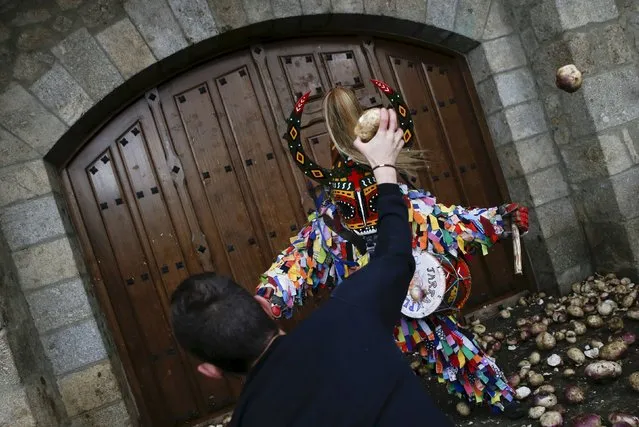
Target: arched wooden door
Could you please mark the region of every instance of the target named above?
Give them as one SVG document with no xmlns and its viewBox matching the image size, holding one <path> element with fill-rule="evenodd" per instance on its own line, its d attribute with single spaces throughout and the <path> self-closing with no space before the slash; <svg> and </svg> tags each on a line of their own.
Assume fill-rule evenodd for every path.
<svg viewBox="0 0 639 427">
<path fill-rule="evenodd" d="M 388 41 L 333 38 L 291 41 L 256 47 L 211 61 L 151 91 L 106 125 L 67 166 L 64 172 L 66 190 L 98 295 L 113 334 L 144 424 L 156 427 L 187 425 L 202 421 L 230 408 L 242 387 L 236 380 L 212 381 L 196 375 L 196 361 L 179 349 L 169 326 L 169 300 L 171 292 L 187 275 L 207 270 L 229 275 L 252 291 L 261 273 L 306 220 L 306 211 L 312 207 L 302 176 L 289 159 L 284 140 L 285 120 L 298 94 L 312 91 L 303 122 L 306 150 L 327 167 L 331 162 L 331 148 L 321 116 L 321 98 L 329 88 L 343 84 L 354 88 L 365 107 L 380 106 L 383 99 L 370 83 L 370 78 L 380 78 L 399 88 L 413 111 L 419 148 L 430 150 L 431 167 L 411 181 L 434 192 L 443 202 L 485 206 L 501 204 L 506 197 L 492 147 L 482 124 L 463 58 Z M 504 246 L 473 262 L 474 286 L 471 307 L 527 287 L 523 279 L 514 280 L 509 248 Z M 308 305 L 297 319 L 314 308 Z"/>
</svg>

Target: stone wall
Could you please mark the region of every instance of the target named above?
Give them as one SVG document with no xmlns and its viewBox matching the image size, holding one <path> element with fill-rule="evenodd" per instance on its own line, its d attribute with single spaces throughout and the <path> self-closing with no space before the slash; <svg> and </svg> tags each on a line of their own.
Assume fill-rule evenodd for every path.
<svg viewBox="0 0 639 427">
<path fill-rule="evenodd" d="M 117 355 L 97 304 L 59 186 L 59 178 L 49 161 L 64 158 L 63 151 L 78 147 L 88 135 L 144 91 L 196 63 L 258 39 L 277 36 L 294 37 L 314 33 L 385 33 L 443 46 L 466 53 L 512 198 L 532 207 L 532 229 L 525 241 L 539 287 L 549 289 L 564 288 L 596 268 L 636 272 L 639 255 L 639 198 L 631 196 L 639 184 L 637 161 L 638 140 L 637 43 L 639 36 L 639 7 L 634 0 L 475 0 L 165 0 L 0 0 L 0 223 L 3 278 L 0 298 L 7 308 L 0 333 L 0 365 L 10 373 L 0 380 L 0 426 L 64 425 L 117 427 L 133 424 L 137 417 Z M 555 68 L 571 61 L 587 72 L 583 90 L 571 96 L 553 88 Z"/>
<path fill-rule="evenodd" d="M 526 56 L 531 63 L 542 105 L 551 126 L 551 134 L 558 152 L 558 169 L 562 171 L 568 184 L 562 197 L 537 210 L 538 216 L 558 218 L 569 212 L 577 215 L 579 223 L 554 224 L 549 230 L 541 228 L 545 239 L 565 241 L 566 236 L 585 236 L 594 267 L 600 271 L 616 271 L 636 277 L 639 266 L 639 199 L 636 195 L 639 185 L 639 132 L 639 95 L 638 52 L 636 41 L 639 6 L 635 1 L 518 0 L 509 2 L 509 12 L 521 35 Z M 560 92 L 554 86 L 554 73 L 557 67 L 569 63 L 576 64 L 584 74 L 583 88 L 575 94 Z M 586 253 L 572 254 L 560 243 L 549 251 L 554 264 L 574 255 L 585 258 Z"/>
</svg>

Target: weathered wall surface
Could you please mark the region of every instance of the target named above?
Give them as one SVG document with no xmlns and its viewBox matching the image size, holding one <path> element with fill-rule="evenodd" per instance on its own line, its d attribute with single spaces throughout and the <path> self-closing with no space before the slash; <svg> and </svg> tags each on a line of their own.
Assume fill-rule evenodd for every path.
<svg viewBox="0 0 639 427">
<path fill-rule="evenodd" d="M 532 230 L 525 240 L 540 288 L 564 287 L 596 268 L 636 272 L 639 256 L 639 168 L 639 101 L 638 79 L 639 5 L 633 0 L 481 0 L 105 0 L 0 0 L 0 221 L 3 276 L 0 298 L 7 307 L 0 332 L 0 364 L 10 373 L 0 379 L 0 426 L 65 425 L 118 427 L 135 423 L 136 415 L 115 351 L 96 303 L 53 168 L 42 159 L 56 143 L 90 111 L 99 111 L 109 93 L 125 104 L 134 96 L 128 82 L 164 60 L 154 76 L 176 72 L 172 59 L 186 51 L 181 61 L 206 59 L 193 45 L 256 23 L 274 22 L 251 36 L 265 35 L 265 29 L 293 38 L 311 30 L 376 29 L 466 52 L 512 198 L 532 206 Z M 583 90 L 571 96 L 553 87 L 555 68 L 573 61 L 587 74 Z M 209 56 L 216 54 L 214 44 L 209 44 Z M 281 25 L 280 18 L 294 18 Z"/>
<path fill-rule="evenodd" d="M 564 196 L 537 210 L 537 216 L 558 218 L 569 212 L 577 215 L 578 223 L 565 222 L 561 227 L 554 224 L 551 230 L 542 230 L 545 238 L 565 241 L 584 232 L 594 267 L 600 271 L 615 271 L 636 276 L 639 266 L 639 244 L 636 238 L 639 232 L 639 166 L 639 132 L 639 96 L 638 53 L 636 41 L 639 4 L 633 1 L 517 0 L 509 3 L 509 11 L 520 32 L 526 56 L 531 63 L 541 100 L 551 127 L 551 135 L 557 149 L 558 167 L 563 172 L 568 184 L 564 189 Z M 560 92 L 554 86 L 555 68 L 568 63 L 575 63 L 584 74 L 583 88 L 575 94 Z M 572 254 L 561 243 L 549 251 L 554 265 L 573 255 L 585 258 L 586 253 Z"/>
</svg>

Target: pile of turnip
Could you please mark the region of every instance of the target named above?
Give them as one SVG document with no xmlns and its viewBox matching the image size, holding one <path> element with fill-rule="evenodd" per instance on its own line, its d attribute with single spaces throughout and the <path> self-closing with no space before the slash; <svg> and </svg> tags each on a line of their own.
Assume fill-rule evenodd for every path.
<svg viewBox="0 0 639 427">
<path fill-rule="evenodd" d="M 587 280 L 572 285 L 572 293 L 559 297 L 548 296 L 543 292 L 520 298 L 517 305 L 529 307 L 534 314 L 529 317 L 514 319 L 517 329 L 506 334 L 499 332 L 489 333 L 484 325 L 475 320 L 470 327 L 478 343 L 490 356 L 509 350 L 514 350 L 524 342 L 534 342 L 536 350 L 518 364 L 519 370 L 508 376 L 509 384 L 516 390 L 516 399 L 530 403 L 529 418 L 537 420 L 541 426 L 559 426 L 592 427 L 606 425 L 604 419 L 597 414 L 582 414 L 569 420 L 565 419 L 567 406 L 579 411 L 579 405 L 588 401 L 590 388 L 600 383 L 619 381 L 619 387 L 627 388 L 629 393 L 639 392 L 639 372 L 627 373 L 623 371 L 624 359 L 631 346 L 635 345 L 636 335 L 629 330 L 639 325 L 638 287 L 628 278 L 618 278 L 614 274 L 591 276 Z M 628 414 L 614 413 L 609 416 L 607 422 L 616 427 L 630 426 L 639 427 L 639 418 Z M 550 383 L 554 375 L 561 375 L 573 383 L 557 391 Z M 606 339 L 588 341 L 584 336 L 588 330 L 597 330 L 599 335 L 605 334 Z M 498 313 L 504 320 L 514 315 L 513 308 L 505 308 Z M 639 401 L 639 393 L 627 397 Z M 567 351 L 557 349 L 558 343 L 562 343 L 562 348 L 567 347 Z"/>
</svg>

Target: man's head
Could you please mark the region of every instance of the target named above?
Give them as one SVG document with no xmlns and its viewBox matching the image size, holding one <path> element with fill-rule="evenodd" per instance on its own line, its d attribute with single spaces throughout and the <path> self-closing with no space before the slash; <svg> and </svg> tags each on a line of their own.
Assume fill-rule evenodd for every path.
<svg viewBox="0 0 639 427">
<path fill-rule="evenodd" d="M 268 315 L 270 308 L 268 301 L 261 297 L 254 297 L 246 290 L 232 280 L 212 273 L 204 273 L 189 277 L 178 286 L 171 298 L 172 324 L 176 338 L 182 347 L 204 362 L 198 366 L 198 371 L 209 377 L 220 378 L 224 372 L 245 374 L 264 351 L 275 336 L 279 335 L 279 330 L 274 320 Z"/>
</svg>

